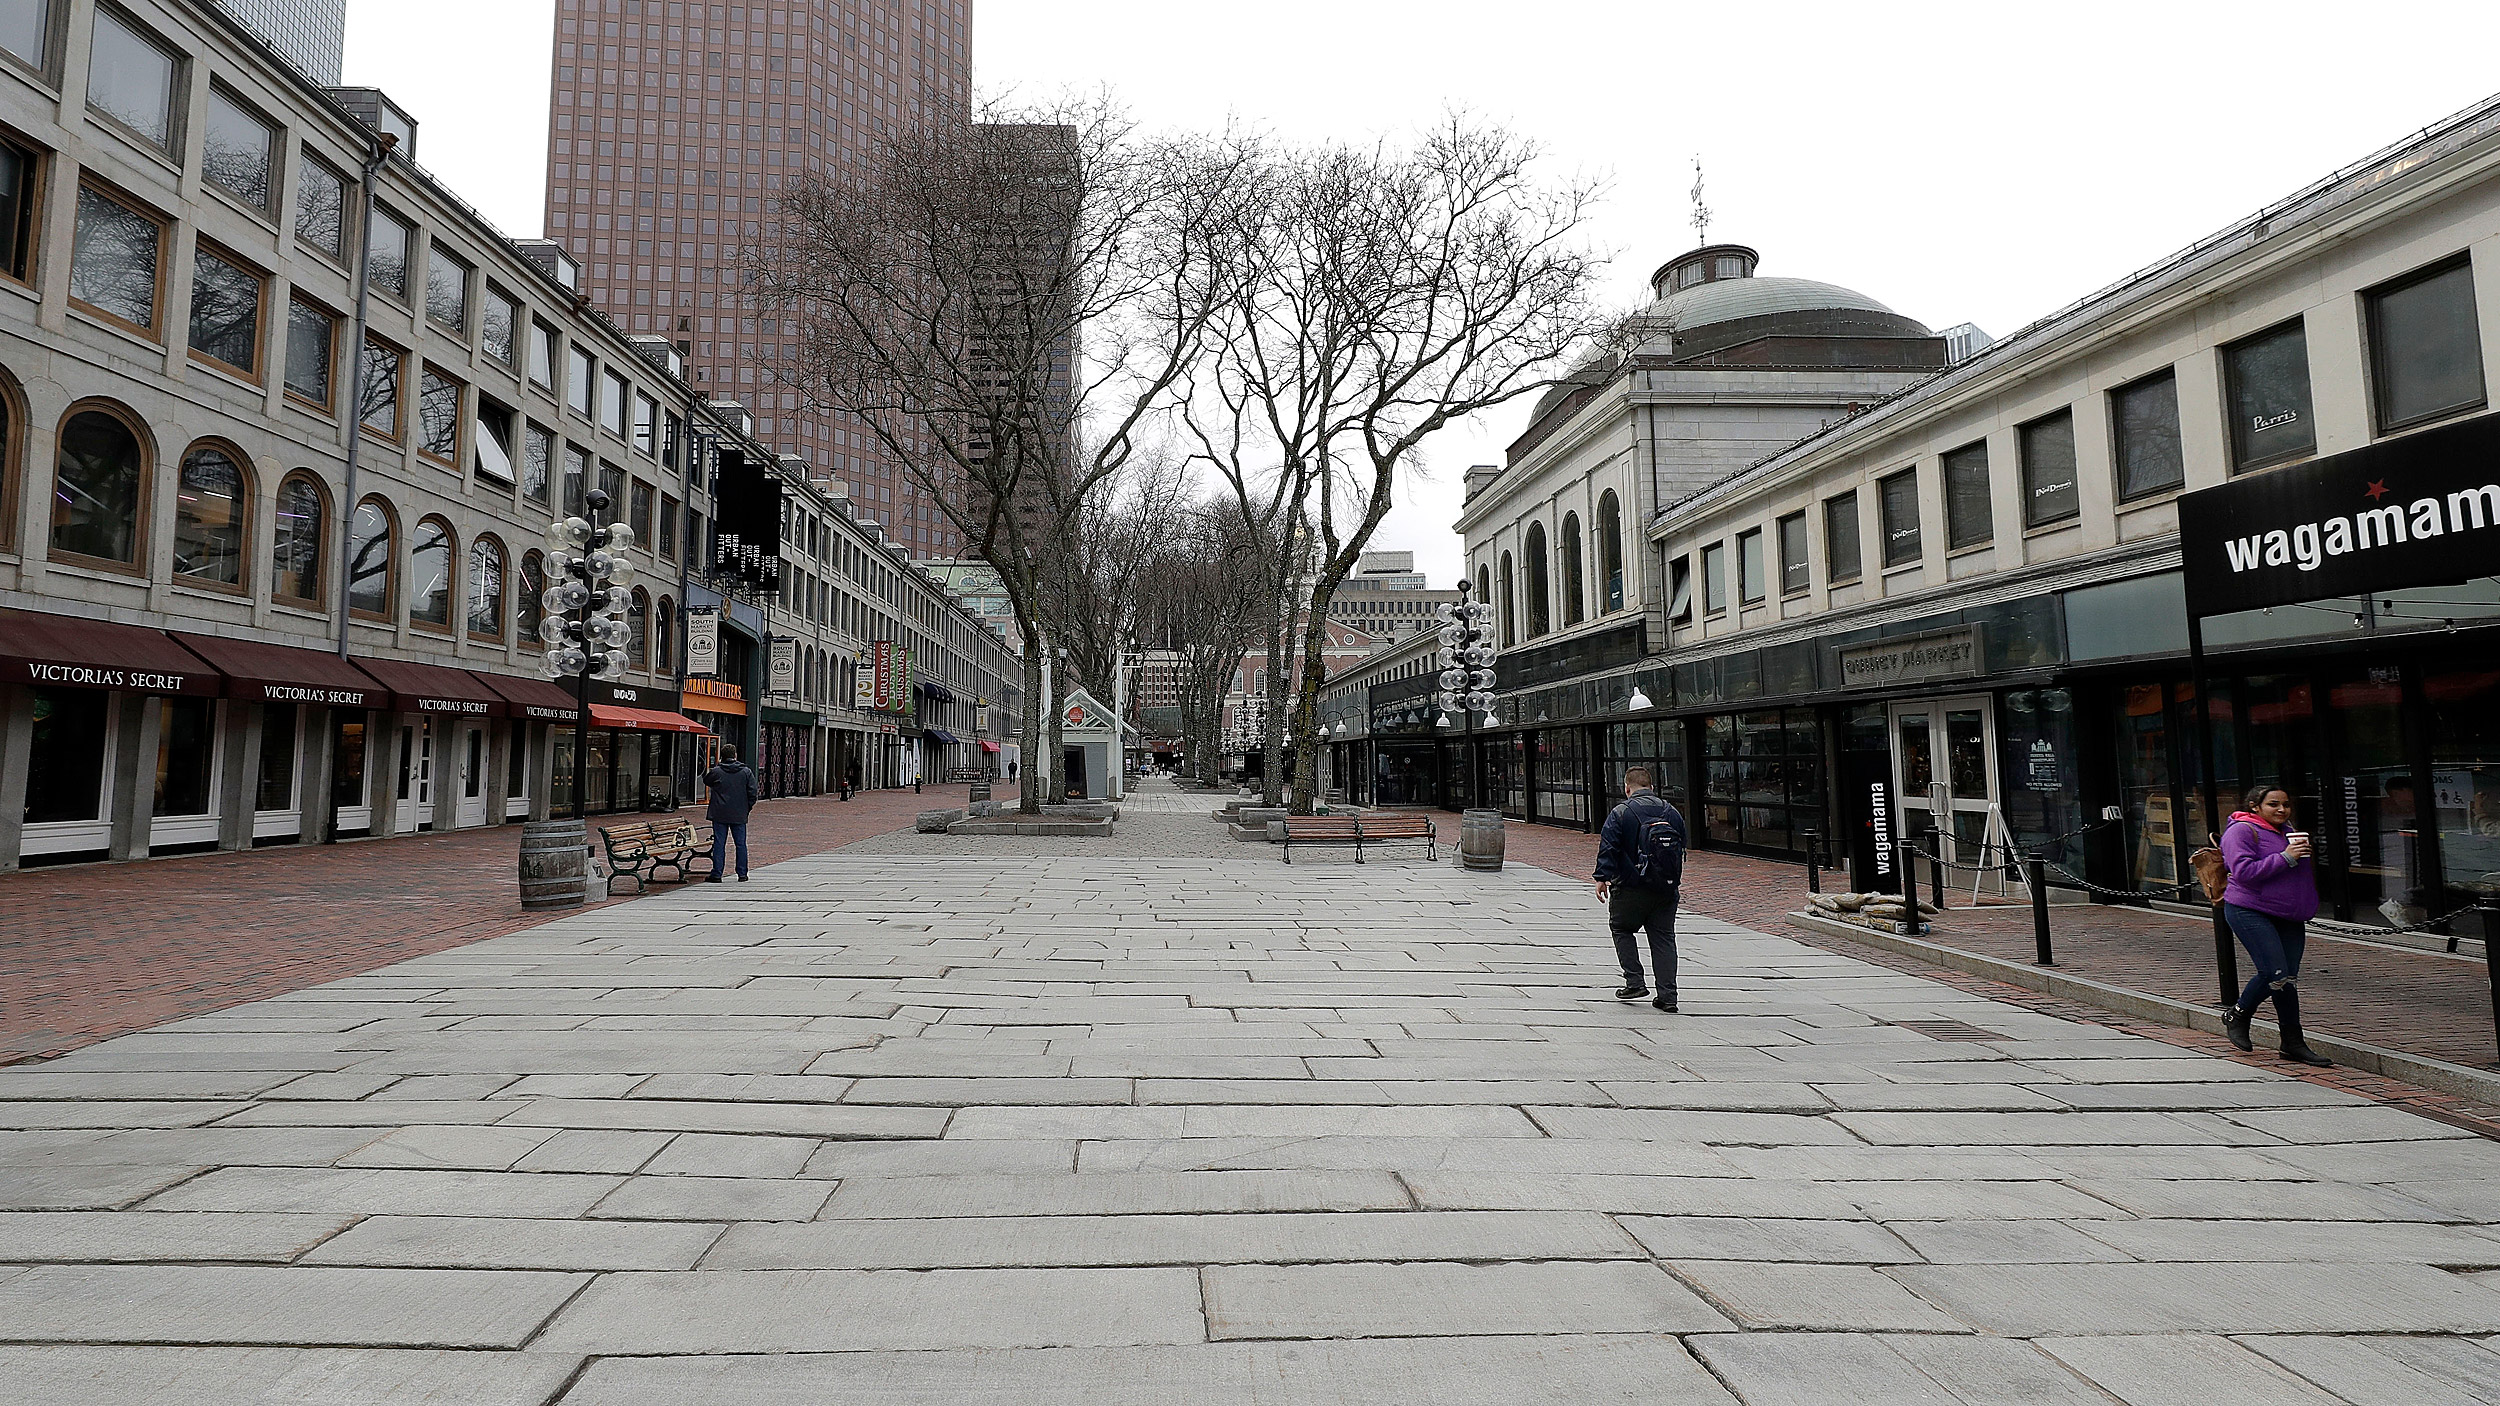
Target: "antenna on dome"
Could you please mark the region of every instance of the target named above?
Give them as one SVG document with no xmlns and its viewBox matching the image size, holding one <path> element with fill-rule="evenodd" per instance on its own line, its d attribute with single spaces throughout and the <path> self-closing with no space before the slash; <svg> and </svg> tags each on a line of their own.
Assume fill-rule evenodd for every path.
<svg viewBox="0 0 2500 1406">
<path fill-rule="evenodd" d="M 1697 153 L 1694 159 L 1695 179 L 1691 192 L 1692 206 L 1691 222 L 1696 231 L 1698 246 L 1708 245 L 1707 230 L 1712 214 L 1704 202 L 1703 170 L 1700 157 Z"/>
</svg>

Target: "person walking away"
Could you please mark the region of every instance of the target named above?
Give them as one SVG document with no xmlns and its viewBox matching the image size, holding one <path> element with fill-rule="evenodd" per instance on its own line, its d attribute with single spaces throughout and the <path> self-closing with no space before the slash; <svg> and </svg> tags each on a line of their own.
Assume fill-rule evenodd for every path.
<svg viewBox="0 0 2500 1406">
<path fill-rule="evenodd" d="M 714 830 L 714 870 L 708 882 L 723 883 L 730 843 L 735 842 L 737 878 L 742 882 L 748 881 L 748 822 L 752 810 L 760 796 L 760 781 L 753 769 L 740 762 L 735 746 L 722 746 L 719 763 L 707 771 L 704 779 L 711 792 L 706 815 Z"/>
<path fill-rule="evenodd" d="M 1625 771 L 1626 798 L 1606 817 L 1593 879 L 1597 897 L 1608 906 L 1609 928 L 1625 979 L 1616 998 L 1630 1001 L 1649 995 L 1637 939 L 1646 930 L 1658 981 L 1653 1007 L 1670 1014 L 1677 1011 L 1677 952 L 1673 930 L 1688 831 L 1682 814 L 1653 790 L 1650 769 L 1634 765 Z"/>
<path fill-rule="evenodd" d="M 2222 907 L 2225 921 L 2257 968 L 2237 1002 L 2224 1013 L 2225 1034 L 2239 1051 L 2253 1051 L 2250 1024 L 2257 1007 L 2269 997 L 2274 1001 L 2282 1059 L 2322 1068 L 2332 1063 L 2306 1046 L 2296 983 L 2305 943 L 2305 924 L 2319 909 L 2309 835 L 2292 830 L 2294 801 L 2284 788 L 2262 786 L 2250 792 L 2225 829 L 2219 845 L 2228 875 Z"/>
</svg>

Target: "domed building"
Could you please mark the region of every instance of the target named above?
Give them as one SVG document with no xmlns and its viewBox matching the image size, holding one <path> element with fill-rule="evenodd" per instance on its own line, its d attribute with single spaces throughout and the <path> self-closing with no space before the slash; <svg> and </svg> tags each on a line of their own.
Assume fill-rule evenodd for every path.
<svg viewBox="0 0 2500 1406">
<path fill-rule="evenodd" d="M 1492 723 L 1370 739 L 1373 750 L 1432 749 L 1447 804 L 1495 806 L 1513 816 L 1585 829 L 1602 819 L 1630 762 L 1661 760 L 1655 728 L 1602 720 L 1645 707 L 1630 678 L 1725 621 L 1781 610 L 1784 582 L 1801 568 L 1786 557 L 1812 550 L 1802 531 L 1778 543 L 1750 542 L 1741 560 L 1672 566 L 1646 548 L 1657 512 L 1948 366 L 1947 339 L 1866 294 L 1825 281 L 1759 274 L 1760 254 L 1741 244 L 1710 244 L 1673 258 L 1651 276 L 1652 301 L 1626 321 L 1615 346 L 1542 395 L 1502 464 L 1470 468 L 1460 521 L 1472 586 L 1494 606 L 1499 700 Z M 1783 852 L 1793 844 L 1786 797 L 1749 796 L 1746 805 L 1712 809 L 1696 797 L 1671 793 L 1694 823 L 1697 843 Z M 1665 769 L 1678 783 L 1689 771 L 1680 762 Z"/>
</svg>

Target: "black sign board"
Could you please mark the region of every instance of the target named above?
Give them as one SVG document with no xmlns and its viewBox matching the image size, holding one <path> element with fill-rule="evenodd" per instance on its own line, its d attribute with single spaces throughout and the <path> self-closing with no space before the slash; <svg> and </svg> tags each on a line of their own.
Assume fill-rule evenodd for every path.
<svg viewBox="0 0 2500 1406">
<path fill-rule="evenodd" d="M 2405 436 L 2292 467 L 2257 474 L 2181 496 L 2178 509 L 2188 611 L 2198 618 L 2324 598 L 2450 584 L 2493 573 L 2500 560 L 2500 415 L 2490 415 Z"/>
</svg>

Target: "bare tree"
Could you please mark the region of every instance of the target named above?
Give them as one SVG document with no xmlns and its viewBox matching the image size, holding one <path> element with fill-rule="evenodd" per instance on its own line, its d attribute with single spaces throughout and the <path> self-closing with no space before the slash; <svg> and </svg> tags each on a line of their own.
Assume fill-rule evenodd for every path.
<svg viewBox="0 0 2500 1406">
<path fill-rule="evenodd" d="M 1186 465 L 1181 456 L 1155 447 L 1143 449 L 1098 489 L 1097 500 L 1077 518 L 1051 584 L 1055 617 L 1061 622 L 1060 640 L 1071 676 L 1107 703 L 1118 693 L 1114 675 L 1127 641 L 1144 633 L 1141 596 L 1151 569 L 1172 550 L 1168 534 L 1189 505 Z"/>
<path fill-rule="evenodd" d="M 1143 573 L 1143 635 L 1176 657 L 1185 770 L 1198 781 L 1213 782 L 1221 765 L 1220 726 L 1224 699 L 1268 613 L 1262 586 L 1272 548 L 1252 534 L 1231 503 L 1221 499 L 1176 513 L 1159 552 Z"/>
<path fill-rule="evenodd" d="M 1233 203 L 1230 236 L 1245 270 L 1225 302 L 1221 332 L 1186 412 L 1203 452 L 1246 504 L 1271 504 L 1288 525 L 1276 578 L 1291 583 L 1277 615 L 1300 649 L 1299 669 L 1271 666 L 1271 740 L 1289 728 L 1294 758 L 1292 805 L 1307 812 L 1316 790 L 1318 697 L 1324 684 L 1329 604 L 1392 506 L 1395 486 L 1429 437 L 1453 421 L 1552 385 L 1607 326 L 1592 297 L 1600 260 L 1582 242 L 1596 187 L 1587 181 L 1541 182 L 1536 145 L 1501 128 L 1453 113 L 1406 148 L 1322 146 L 1261 159 L 1259 200 Z M 1290 677 L 1295 694 L 1288 719 L 1274 697 Z M 1279 796 L 1272 763 L 1269 800 Z"/>
<path fill-rule="evenodd" d="M 813 405 L 856 417 L 999 576 L 1016 621 L 1025 659 L 1023 811 L 1036 814 L 1058 758 L 1043 747 L 1040 670 L 1056 629 L 1049 586 L 1086 504 L 1134 455 L 1139 438 L 1199 351 L 1222 269 L 1208 234 L 1209 214 L 1230 192 L 1221 155 L 1195 143 L 1144 139 L 1110 102 L 1095 97 L 1020 108 L 987 104 L 966 121 L 942 116 L 893 132 L 858 179 L 793 176 L 762 236 L 744 255 L 745 302 L 801 325 L 800 359 L 782 373 Z"/>
</svg>

